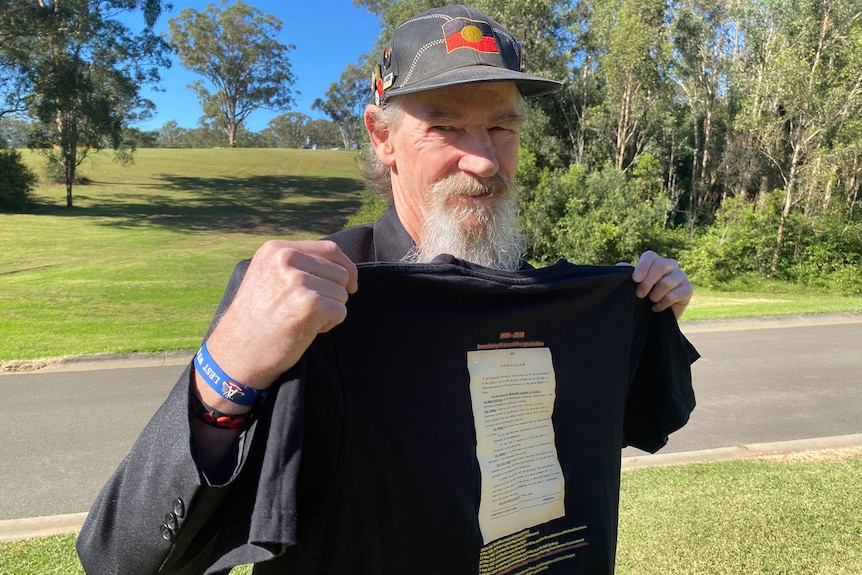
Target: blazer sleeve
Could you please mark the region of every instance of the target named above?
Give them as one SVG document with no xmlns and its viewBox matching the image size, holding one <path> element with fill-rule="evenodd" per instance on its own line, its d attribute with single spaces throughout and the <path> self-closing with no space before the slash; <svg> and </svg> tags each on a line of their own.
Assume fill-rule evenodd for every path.
<svg viewBox="0 0 862 575">
<path fill-rule="evenodd" d="M 190 364 L 164 402 L 144 429 L 123 461 L 96 498 L 77 540 L 76 548 L 87 575 L 122 575 L 227 573 L 232 565 L 268 560 L 274 556 L 272 550 L 247 545 L 251 511 L 243 508 L 253 504 L 256 482 L 254 475 L 259 459 L 253 446 L 266 441 L 266 425 L 257 420 L 239 438 L 235 471 L 223 485 L 211 485 L 198 467 L 194 455 L 194 443 L 188 408 L 192 368 Z M 232 300 L 247 268 L 247 262 L 242 262 L 235 269 L 215 316 L 214 325 Z M 277 395 L 290 394 L 290 386 L 281 385 Z M 296 432 L 301 437 L 301 416 Z M 227 496 L 239 492 L 243 497 Z"/>
</svg>

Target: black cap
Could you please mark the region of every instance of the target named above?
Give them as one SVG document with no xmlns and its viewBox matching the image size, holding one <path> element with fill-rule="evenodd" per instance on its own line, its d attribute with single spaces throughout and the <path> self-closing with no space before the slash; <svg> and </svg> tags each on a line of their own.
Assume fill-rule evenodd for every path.
<svg viewBox="0 0 862 575">
<path fill-rule="evenodd" d="M 514 81 L 524 97 L 544 95 L 559 90 L 561 82 L 523 73 L 523 51 L 519 42 L 501 25 L 478 10 L 460 5 L 453 5 L 429 10 L 405 21 L 395 29 L 389 44 L 383 52 L 374 71 L 373 86 L 375 103 L 382 104 L 387 97 L 446 87 L 485 82 Z"/>
</svg>

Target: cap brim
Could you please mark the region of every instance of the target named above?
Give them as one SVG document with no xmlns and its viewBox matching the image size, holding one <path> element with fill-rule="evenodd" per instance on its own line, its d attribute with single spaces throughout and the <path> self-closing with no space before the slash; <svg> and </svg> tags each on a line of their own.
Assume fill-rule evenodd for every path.
<svg viewBox="0 0 862 575">
<path fill-rule="evenodd" d="M 483 65 L 462 67 L 447 71 L 419 82 L 413 83 L 405 87 L 393 87 L 385 91 L 387 97 L 401 95 L 447 87 L 481 83 L 510 81 L 516 83 L 523 97 L 532 97 L 544 95 L 558 91 L 563 86 L 560 82 L 495 66 Z"/>
</svg>

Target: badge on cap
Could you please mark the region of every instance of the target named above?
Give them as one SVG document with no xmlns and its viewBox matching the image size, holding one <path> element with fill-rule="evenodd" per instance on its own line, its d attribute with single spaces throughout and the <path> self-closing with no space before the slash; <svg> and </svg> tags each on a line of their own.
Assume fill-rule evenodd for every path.
<svg viewBox="0 0 862 575">
<path fill-rule="evenodd" d="M 375 105 L 383 105 L 385 90 L 391 87 L 394 82 L 394 74 L 390 73 L 383 76 L 381 65 L 377 65 L 372 76 L 372 87 Z M 388 48 L 384 57 L 384 61 L 388 52 Z"/>
<path fill-rule="evenodd" d="M 375 104 L 379 106 L 383 100 L 384 86 L 381 76 L 381 65 L 376 65 L 372 77 L 372 88 Z"/>
</svg>

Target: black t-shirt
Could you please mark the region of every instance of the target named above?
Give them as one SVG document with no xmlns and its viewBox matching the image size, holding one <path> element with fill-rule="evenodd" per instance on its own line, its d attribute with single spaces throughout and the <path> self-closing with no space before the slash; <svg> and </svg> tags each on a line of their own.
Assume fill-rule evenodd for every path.
<svg viewBox="0 0 862 575">
<path fill-rule="evenodd" d="M 425 265 L 390 263 L 360 264 L 360 290 L 350 298 L 346 322 L 316 340 L 302 361 L 274 391 L 275 398 L 257 423 L 255 445 L 245 465 L 259 468 L 260 474 L 243 471 L 254 483 L 233 490 L 255 498 L 249 542 L 286 554 L 281 560 L 259 566 L 260 573 L 419 575 L 612 574 L 614 569 L 620 474 L 620 448 L 626 444 L 656 452 L 687 421 L 694 404 L 689 364 L 698 356 L 679 331 L 673 312 L 652 313 L 649 302 L 636 298 L 630 268 L 577 266 L 562 262 L 543 269 L 514 272 L 491 271 L 447 256 Z"/>
</svg>

